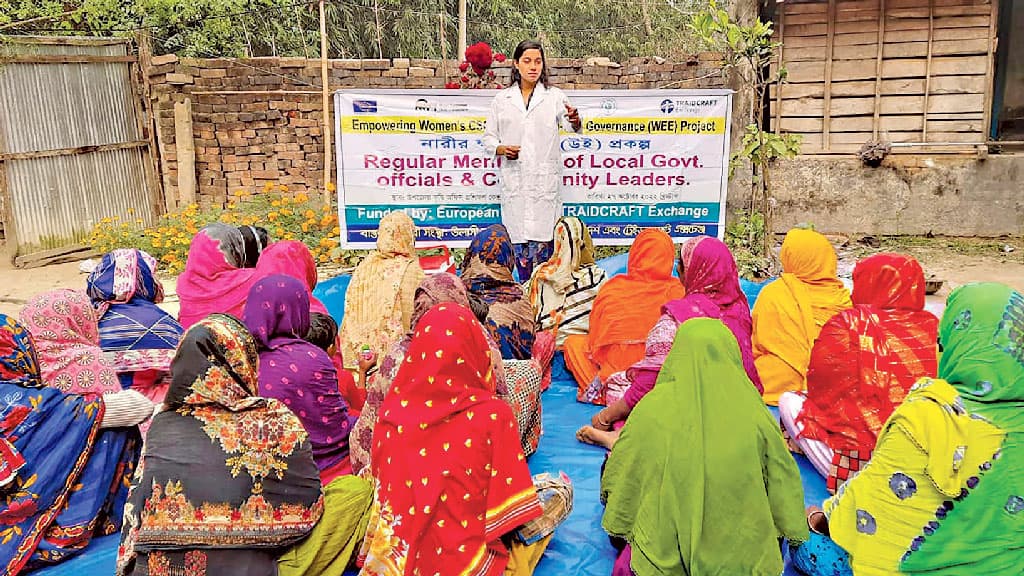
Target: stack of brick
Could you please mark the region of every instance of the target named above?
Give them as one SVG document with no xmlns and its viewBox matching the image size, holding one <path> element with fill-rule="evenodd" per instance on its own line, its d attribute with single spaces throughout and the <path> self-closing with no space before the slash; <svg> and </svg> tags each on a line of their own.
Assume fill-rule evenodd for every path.
<svg viewBox="0 0 1024 576">
<path fill-rule="evenodd" d="M 170 55 L 153 57 L 147 73 L 158 128 L 157 143 L 165 196 L 178 199 L 174 103 L 190 101 L 195 161 L 197 203 L 204 207 L 223 206 L 236 190 L 259 192 L 265 183 L 285 184 L 293 191 L 316 192 L 322 179 L 323 145 L 319 60 L 295 58 L 213 59 L 180 58 Z M 659 58 L 631 58 L 620 64 L 603 58 L 549 60 L 550 83 L 566 89 L 590 89 L 708 88 L 726 86 L 721 73 L 721 54 L 701 53 L 681 62 L 669 62 Z M 459 80 L 458 61 L 400 59 L 330 60 L 330 88 L 443 88 L 446 83 Z M 510 63 L 494 64 L 498 83 L 509 83 Z"/>
</svg>

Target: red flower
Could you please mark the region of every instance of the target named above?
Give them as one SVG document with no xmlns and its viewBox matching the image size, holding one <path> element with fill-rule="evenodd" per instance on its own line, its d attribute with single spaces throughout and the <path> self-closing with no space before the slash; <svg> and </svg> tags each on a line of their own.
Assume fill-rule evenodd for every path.
<svg viewBox="0 0 1024 576">
<path fill-rule="evenodd" d="M 34 515 L 37 511 L 37 506 L 35 502 L 31 500 L 22 500 L 10 503 L 4 510 L 0 511 L 0 523 L 8 525 L 17 525 Z"/>
<path fill-rule="evenodd" d="M 465 75 L 464 75 L 460 78 L 461 82 L 465 83 L 469 82 L 469 77 Z"/>
<path fill-rule="evenodd" d="M 505 87 L 501 84 L 499 83 L 495 85 L 496 90 L 497 89 L 502 89 Z"/>
<path fill-rule="evenodd" d="M 483 42 L 479 42 L 471 46 L 466 49 L 466 59 L 470 64 L 478 75 L 482 75 L 492 64 L 493 54 L 489 45 Z"/>
<path fill-rule="evenodd" d="M 453 82 L 449 82 L 445 84 L 445 88 L 448 89 L 459 89 L 460 87 L 459 83 Z"/>
<path fill-rule="evenodd" d="M 466 72 L 469 66 L 469 62 L 467 61 L 462 61 L 459 66 L 459 70 L 463 72 Z"/>
<path fill-rule="evenodd" d="M 505 62 L 507 58 L 504 54 L 500 53 L 498 53 L 493 56 L 494 61 L 501 63 Z"/>
</svg>

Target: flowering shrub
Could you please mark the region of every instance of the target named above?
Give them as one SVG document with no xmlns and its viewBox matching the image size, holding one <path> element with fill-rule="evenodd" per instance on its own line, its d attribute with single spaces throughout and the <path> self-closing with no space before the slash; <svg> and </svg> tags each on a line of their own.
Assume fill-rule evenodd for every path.
<svg viewBox="0 0 1024 576">
<path fill-rule="evenodd" d="M 496 76 L 491 67 L 494 62 L 503 62 L 507 59 L 505 55 L 499 53 L 495 54 L 487 43 L 479 42 L 468 47 L 465 53 L 465 60 L 460 63 L 459 69 L 461 73 L 457 82 L 446 82 L 446 88 L 453 89 L 470 89 L 503 88 L 502 84 L 496 82 Z"/>
<path fill-rule="evenodd" d="M 201 210 L 195 203 L 179 211 L 162 215 L 155 225 L 145 228 L 142 219 L 122 220 L 117 217 L 103 219 L 94 228 L 90 237 L 90 245 L 96 250 L 104 253 L 117 248 L 137 248 L 148 252 L 160 261 L 162 270 L 172 274 L 179 273 L 183 270 L 192 238 L 204 225 L 217 221 L 237 226 L 252 225 L 266 228 L 272 240 L 300 240 L 309 248 L 318 265 L 330 264 L 352 266 L 358 262 L 361 252 L 341 250 L 339 246 L 340 231 L 336 206 L 326 207 L 304 193 L 289 194 L 287 186 L 266 184 L 262 194 L 252 194 L 243 190 L 236 191 L 224 209 Z"/>
</svg>

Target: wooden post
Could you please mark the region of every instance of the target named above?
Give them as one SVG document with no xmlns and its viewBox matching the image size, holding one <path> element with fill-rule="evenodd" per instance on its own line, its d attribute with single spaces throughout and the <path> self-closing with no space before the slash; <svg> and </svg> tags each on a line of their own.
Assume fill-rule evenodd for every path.
<svg viewBox="0 0 1024 576">
<path fill-rule="evenodd" d="M 874 97 L 873 112 L 872 138 L 877 141 L 879 139 L 880 125 L 880 103 L 882 80 L 883 56 L 885 33 L 886 0 L 879 0 L 879 11 L 876 62 L 876 77 Z"/>
<path fill-rule="evenodd" d="M 935 4 L 934 0 L 929 0 L 928 10 L 929 10 L 928 16 L 929 20 L 928 31 L 926 60 L 925 77 L 925 86 L 923 102 L 922 119 L 922 131 L 921 142 L 928 142 L 928 114 L 930 90 L 934 31 L 934 20 Z"/>
<path fill-rule="evenodd" d="M 329 68 L 327 33 L 326 31 L 325 0 L 320 0 L 319 5 L 321 50 L 320 48 L 321 64 L 323 126 L 324 157 L 323 162 L 323 202 L 325 206 L 331 206 L 331 193 L 329 189 L 331 181 L 331 167 L 333 126 L 330 103 Z"/>
<path fill-rule="evenodd" d="M 827 15 L 826 57 L 825 68 L 825 77 L 823 111 L 822 146 L 825 151 L 830 150 L 831 90 L 831 86 L 833 62 L 833 49 L 837 11 L 837 5 L 836 0 L 829 0 L 828 4 Z"/>
<path fill-rule="evenodd" d="M 778 14 L 777 13 L 778 24 L 778 35 L 780 42 L 778 49 L 778 70 L 781 70 L 784 65 L 785 33 L 785 15 L 788 5 L 787 3 L 777 4 Z M 783 83 L 776 83 L 775 114 L 775 121 L 774 134 L 780 134 L 781 130 L 782 91 Z"/>
<path fill-rule="evenodd" d="M 985 93 L 983 115 L 983 141 L 988 141 L 992 136 L 992 125 L 994 93 L 995 55 L 998 39 L 997 40 L 999 13 L 998 8 L 999 0 L 991 0 L 991 9 L 988 57 L 985 84 Z"/>
<path fill-rule="evenodd" d="M 441 49 L 441 60 L 443 80 L 446 85 L 448 81 L 447 66 L 447 41 L 446 36 L 444 14 L 442 13 L 438 13 L 439 21 L 439 37 Z"/>
<path fill-rule="evenodd" d="M 187 98 L 182 102 L 175 102 L 174 108 L 175 142 L 177 165 L 177 184 L 178 188 L 176 208 L 180 208 L 196 202 L 196 192 L 195 152 L 191 108 L 191 100 Z"/>
<path fill-rule="evenodd" d="M 8 161 L 0 161 L 0 200 L 3 204 L 4 234 L 6 255 L 9 261 L 13 263 L 18 254 L 18 245 L 17 224 L 15 221 L 13 201 L 13 194 L 11 193 L 7 179 L 7 168 L 10 162 Z M 3 131 L 0 131 L 0 153 L 3 153 L 6 149 L 5 139 Z"/>
<path fill-rule="evenodd" d="M 133 84 L 139 90 L 133 90 L 133 101 L 137 115 L 137 125 L 140 138 L 145 138 L 148 143 L 144 153 L 143 163 L 145 175 L 150 194 L 150 212 L 155 221 L 164 210 L 165 203 L 164 192 L 159 175 L 159 165 L 156 160 L 157 156 L 155 137 L 152 128 L 154 124 L 152 115 L 151 88 L 149 80 L 148 71 L 151 65 L 152 49 L 151 40 L 147 31 L 141 30 L 135 32 L 135 39 L 138 50 L 138 63 L 134 65 Z"/>
<path fill-rule="evenodd" d="M 458 46 L 457 59 L 462 60 L 465 56 L 465 52 L 467 48 L 467 0 L 459 0 L 458 7 Z"/>
</svg>

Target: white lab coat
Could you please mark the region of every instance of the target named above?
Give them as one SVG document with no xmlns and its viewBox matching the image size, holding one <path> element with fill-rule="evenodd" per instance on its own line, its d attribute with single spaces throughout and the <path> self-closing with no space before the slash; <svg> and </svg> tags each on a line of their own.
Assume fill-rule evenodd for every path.
<svg viewBox="0 0 1024 576">
<path fill-rule="evenodd" d="M 487 152 L 493 155 L 499 145 L 517 145 L 521 147 L 517 160 L 502 159 L 501 175 L 502 187 L 501 200 L 502 220 L 514 244 L 528 241 L 552 241 L 554 225 L 562 214 L 562 204 L 559 192 L 561 175 L 560 126 L 572 132 L 572 126 L 567 117 L 565 106 L 569 102 L 563 90 L 538 83 L 531 98 L 529 110 L 525 106 L 519 85 L 514 85 L 498 93 L 493 100 L 487 120 L 483 142 Z"/>
</svg>

